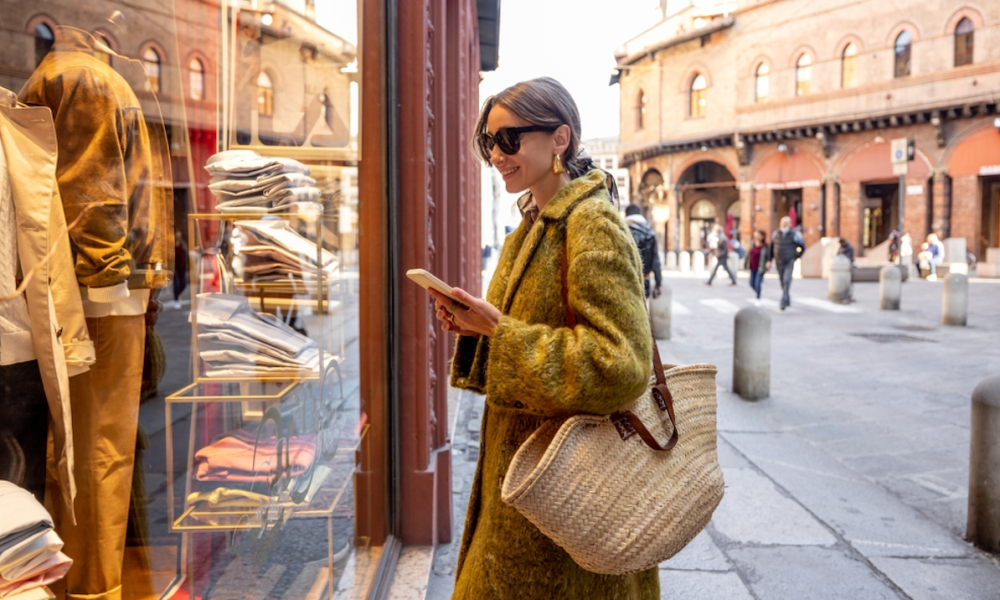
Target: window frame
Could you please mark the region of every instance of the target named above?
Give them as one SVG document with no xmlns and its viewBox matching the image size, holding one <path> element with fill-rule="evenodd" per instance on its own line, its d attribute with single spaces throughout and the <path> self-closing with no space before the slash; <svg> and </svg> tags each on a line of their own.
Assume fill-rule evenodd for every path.
<svg viewBox="0 0 1000 600">
<path fill-rule="evenodd" d="M 849 41 L 844 47 L 841 53 L 841 89 L 847 89 L 856 88 L 858 85 L 857 75 L 858 57 L 860 53 L 858 46 L 854 41 Z M 848 65 L 850 65 L 851 79 L 848 79 Z M 847 53 L 853 49 L 853 53 Z"/>
<path fill-rule="evenodd" d="M 912 73 L 912 49 L 914 36 L 908 29 L 904 29 L 897 34 L 893 44 L 893 53 L 894 61 L 893 78 L 909 77 Z M 901 44 L 900 40 L 903 36 L 907 36 L 905 43 Z M 901 54 L 900 48 L 904 48 Z"/>
<path fill-rule="evenodd" d="M 706 93 L 708 85 L 706 77 L 701 73 L 697 73 L 692 79 L 689 88 L 689 107 L 688 105 L 689 118 L 705 118 L 707 111 L 707 98 Z"/>
<path fill-rule="evenodd" d="M 162 89 L 162 79 L 163 57 L 160 50 L 152 45 L 146 45 L 141 51 L 140 58 L 146 77 L 146 91 L 157 93 L 161 93 Z M 155 61 L 150 58 L 150 52 L 155 57 Z M 155 69 L 155 74 L 151 73 Z"/>
<path fill-rule="evenodd" d="M 188 80 L 189 86 L 188 99 L 195 101 L 204 101 L 206 98 L 206 86 L 205 63 L 197 56 L 192 56 L 188 62 Z M 197 64 L 199 68 L 196 70 L 191 67 Z M 200 90 L 196 95 L 196 88 Z"/>
<path fill-rule="evenodd" d="M 265 70 L 261 69 L 256 82 L 257 94 L 256 111 L 259 116 L 273 117 L 274 113 L 274 80 L 270 74 Z M 265 79 L 269 85 L 265 86 L 261 84 L 261 78 Z M 262 104 L 265 110 L 261 110 Z"/>
<path fill-rule="evenodd" d="M 812 78 L 812 72 L 813 58 L 809 52 L 802 52 L 796 60 L 795 65 L 795 97 L 807 96 L 810 92 L 810 85 Z"/>
<path fill-rule="evenodd" d="M 38 20 L 31 29 L 34 44 L 35 60 L 36 67 L 51 50 L 55 42 L 55 30 L 52 24 L 45 20 Z M 42 29 L 48 32 L 48 37 L 39 34 Z"/>
<path fill-rule="evenodd" d="M 635 123 L 636 127 L 636 131 L 640 131 L 644 129 L 646 124 L 646 115 L 647 111 L 648 97 L 643 89 L 640 88 L 635 108 L 636 112 L 636 118 Z"/>
<path fill-rule="evenodd" d="M 761 61 L 758 65 L 754 72 L 754 103 L 767 103 L 770 89 L 770 65 L 765 61 Z M 764 89 L 762 95 L 761 92 L 762 83 Z"/>
<path fill-rule="evenodd" d="M 954 31 L 954 58 L 953 67 L 959 67 L 974 64 L 974 43 L 975 25 L 972 20 L 967 16 L 963 16 L 956 25 Z M 959 31 L 963 28 L 963 24 L 967 24 L 968 28 L 967 31 Z"/>
</svg>

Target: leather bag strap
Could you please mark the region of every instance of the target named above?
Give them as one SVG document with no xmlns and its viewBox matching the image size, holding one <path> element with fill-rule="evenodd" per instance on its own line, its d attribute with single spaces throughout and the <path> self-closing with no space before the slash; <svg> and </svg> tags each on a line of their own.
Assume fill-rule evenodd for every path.
<svg viewBox="0 0 1000 600">
<path fill-rule="evenodd" d="M 674 409 L 672 396 L 665 382 L 665 374 L 655 338 L 650 321 L 650 335 L 653 347 L 653 366 L 656 379 L 656 383 L 652 390 L 652 397 L 661 411 L 667 411 L 672 425 L 673 431 L 671 438 L 665 445 L 660 445 L 638 417 L 629 411 L 617 411 L 611 414 L 610 418 L 624 441 L 637 433 L 647 446 L 654 450 L 665 451 L 672 449 L 678 441 L 678 431 Z M 578 325 L 575 314 L 571 309 L 568 296 L 568 255 L 565 231 L 562 249 L 561 282 L 562 298 L 567 326 L 572 330 Z"/>
</svg>

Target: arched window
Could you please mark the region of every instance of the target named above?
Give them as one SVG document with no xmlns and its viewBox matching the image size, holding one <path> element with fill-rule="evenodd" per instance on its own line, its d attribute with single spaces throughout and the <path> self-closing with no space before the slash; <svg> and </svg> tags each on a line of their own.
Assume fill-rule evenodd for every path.
<svg viewBox="0 0 1000 600">
<path fill-rule="evenodd" d="M 911 58 L 912 36 L 909 32 L 904 30 L 897 37 L 895 42 L 894 67 L 894 77 L 898 78 L 901 77 L 909 76 L 911 71 Z"/>
<path fill-rule="evenodd" d="M 706 113 L 707 103 L 705 95 L 707 84 L 706 80 L 703 75 L 698 74 L 692 82 L 690 90 L 690 117 L 704 117 Z"/>
<path fill-rule="evenodd" d="M 197 101 L 204 100 L 205 96 L 205 78 L 204 67 L 201 61 L 196 58 L 192 58 L 189 64 L 189 79 L 190 95 L 191 99 Z"/>
<path fill-rule="evenodd" d="M 812 57 L 807 53 L 803 53 L 796 62 L 796 96 L 803 96 L 809 93 L 810 89 Z"/>
<path fill-rule="evenodd" d="M 974 27 L 970 19 L 966 18 L 962 18 L 955 29 L 955 33 L 954 67 L 963 66 L 973 63 L 974 37 Z"/>
<path fill-rule="evenodd" d="M 154 92 L 160 92 L 161 76 L 161 57 L 153 47 L 147 47 L 142 54 L 142 61 L 147 79 L 146 90 Z"/>
<path fill-rule="evenodd" d="M 34 30 L 36 67 L 38 63 L 40 63 L 45 56 L 53 46 L 55 39 L 52 29 L 46 23 L 38 23 Z"/>
<path fill-rule="evenodd" d="M 261 71 L 257 80 L 258 93 L 257 100 L 257 111 L 260 116 L 273 116 L 274 108 L 274 91 L 271 79 L 266 72 Z"/>
<path fill-rule="evenodd" d="M 106 47 L 110 50 L 113 50 L 113 46 L 108 37 L 98 31 L 94 35 L 98 42 Z M 99 49 L 95 49 L 95 57 L 110 65 L 111 63 L 111 54 Z"/>
<path fill-rule="evenodd" d="M 858 47 L 852 42 L 847 44 L 843 51 L 841 60 L 842 64 L 842 78 L 841 82 L 842 88 L 852 88 L 857 86 L 857 65 Z"/>
<path fill-rule="evenodd" d="M 648 98 L 644 91 L 640 90 L 637 98 L 636 109 L 636 130 L 640 130 L 644 128 L 645 124 L 645 115 L 646 117 Z"/>
<path fill-rule="evenodd" d="M 766 102 L 769 94 L 769 74 L 770 70 L 769 66 L 766 62 L 762 62 L 756 69 L 755 78 L 755 102 L 760 103 Z"/>
</svg>

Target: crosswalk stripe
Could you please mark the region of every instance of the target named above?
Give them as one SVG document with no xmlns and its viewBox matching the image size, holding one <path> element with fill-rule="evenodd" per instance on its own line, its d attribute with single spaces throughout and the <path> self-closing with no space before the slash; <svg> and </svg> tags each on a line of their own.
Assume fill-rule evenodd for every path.
<svg viewBox="0 0 1000 600">
<path fill-rule="evenodd" d="M 677 301 L 672 301 L 671 308 L 673 314 L 680 315 L 691 315 L 691 310 Z"/>
<path fill-rule="evenodd" d="M 827 300 L 806 297 L 804 298 L 795 298 L 795 302 L 836 313 L 859 313 L 864 312 L 859 308 L 847 305 L 843 305 L 831 302 Z"/>
<path fill-rule="evenodd" d="M 736 304 L 724 299 L 719 299 L 714 298 L 710 299 L 701 299 L 699 302 L 723 314 L 734 314 L 738 312 L 739 308 Z"/>
</svg>

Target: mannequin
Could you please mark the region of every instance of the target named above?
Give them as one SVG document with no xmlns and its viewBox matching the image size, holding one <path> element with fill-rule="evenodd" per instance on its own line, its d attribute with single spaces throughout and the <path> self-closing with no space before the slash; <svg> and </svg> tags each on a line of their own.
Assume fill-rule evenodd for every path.
<svg viewBox="0 0 1000 600">
<path fill-rule="evenodd" d="M 169 163 L 159 114 L 146 114 L 126 79 L 95 55 L 110 50 L 82 29 L 59 27 L 56 44 L 25 84 L 19 96 L 27 105 L 46 106 L 52 111 L 59 150 L 57 179 L 67 220 L 79 222 L 69 233 L 74 253 L 76 278 L 81 290 L 87 326 L 96 350 L 96 362 L 88 373 L 71 378 L 70 384 L 77 467 L 76 525 L 69 514 L 54 510 L 57 531 L 65 542 L 64 552 L 76 560 L 66 579 L 66 598 L 121 600 L 121 576 L 137 430 L 145 334 L 145 314 L 152 295 L 169 281 L 173 250 Z M 141 70 L 135 62 L 113 54 L 115 66 Z"/>
</svg>

